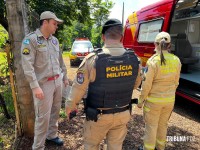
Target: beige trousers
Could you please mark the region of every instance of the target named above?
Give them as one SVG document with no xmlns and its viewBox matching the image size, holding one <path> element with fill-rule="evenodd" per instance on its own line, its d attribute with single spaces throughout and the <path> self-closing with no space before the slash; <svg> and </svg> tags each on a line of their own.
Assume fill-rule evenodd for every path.
<svg viewBox="0 0 200 150">
<path fill-rule="evenodd" d="M 34 99 L 35 119 L 34 138 L 34 142 L 32 146 L 32 149 L 35 150 L 43 150 L 45 147 L 45 142 L 46 138 L 48 139 L 52 139 L 57 137 L 58 125 L 59 113 L 61 106 L 62 86 L 61 82 L 61 78 L 60 77 L 56 80 L 48 81 L 44 83 L 41 87 L 43 91 L 45 98 L 42 100 L 40 100 L 35 97 L 33 97 Z"/>
<path fill-rule="evenodd" d="M 84 128 L 84 149 L 87 150 L 99 150 L 99 146 L 103 139 L 106 138 L 107 150 L 121 150 L 123 142 L 127 133 L 127 124 L 130 119 L 130 114 L 129 110 L 122 112 L 113 114 L 109 114 L 99 115 L 99 118 L 97 122 L 91 121 L 86 121 L 85 119 Z"/>
<path fill-rule="evenodd" d="M 173 109 L 174 107 L 174 103 L 153 103 L 146 101 L 143 108 L 144 118 L 145 124 L 144 143 L 144 149 L 147 150 L 154 150 L 156 146 L 157 150 L 164 150 L 166 142 L 167 128 L 168 125 L 167 124 L 170 117 Z"/>
</svg>

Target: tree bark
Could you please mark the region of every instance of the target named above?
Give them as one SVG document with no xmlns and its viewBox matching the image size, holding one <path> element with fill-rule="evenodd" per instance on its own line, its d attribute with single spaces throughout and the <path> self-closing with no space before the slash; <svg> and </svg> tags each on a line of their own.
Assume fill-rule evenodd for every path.
<svg viewBox="0 0 200 150">
<path fill-rule="evenodd" d="M 9 30 L 9 38 L 11 42 L 11 50 L 13 53 L 13 62 L 14 67 L 13 71 L 15 76 L 15 81 L 17 97 L 17 104 L 19 109 L 20 117 L 20 122 L 22 130 L 22 133 L 26 136 L 32 137 L 34 132 L 34 109 L 33 104 L 32 93 L 29 85 L 25 78 L 22 68 L 21 59 L 21 43 L 25 35 L 24 20 L 26 19 L 22 16 L 24 7 L 23 9 L 24 0 L 6 0 L 7 15 Z"/>
</svg>

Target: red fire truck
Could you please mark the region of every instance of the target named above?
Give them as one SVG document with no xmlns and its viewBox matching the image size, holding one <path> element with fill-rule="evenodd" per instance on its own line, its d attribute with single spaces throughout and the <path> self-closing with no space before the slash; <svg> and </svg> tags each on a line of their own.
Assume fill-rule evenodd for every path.
<svg viewBox="0 0 200 150">
<path fill-rule="evenodd" d="M 182 69 L 180 81 L 176 94 L 194 102 L 200 104 L 200 46 L 200 0 L 161 0 L 157 2 L 132 13 L 128 18 L 126 22 L 124 33 L 124 39 L 123 43 L 126 48 L 133 48 L 135 52 L 140 58 L 144 67 L 146 62 L 154 53 L 154 41 L 155 37 L 159 32 L 164 31 L 170 33 L 172 39 L 172 43 L 171 52 L 178 56 L 180 58 L 182 65 Z"/>
</svg>

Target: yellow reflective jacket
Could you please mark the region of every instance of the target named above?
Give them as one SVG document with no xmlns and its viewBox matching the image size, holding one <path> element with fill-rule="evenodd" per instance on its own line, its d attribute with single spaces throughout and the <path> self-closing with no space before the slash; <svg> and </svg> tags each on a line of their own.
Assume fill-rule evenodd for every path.
<svg viewBox="0 0 200 150">
<path fill-rule="evenodd" d="M 166 61 L 166 65 L 162 64 L 161 66 L 160 54 L 158 53 L 154 54 L 147 62 L 148 71 L 146 73 L 146 77 L 142 84 L 142 89 L 141 94 L 139 99 L 139 103 L 143 103 L 145 99 L 146 100 L 150 102 L 157 102 L 161 103 L 166 102 L 174 102 L 175 100 L 175 93 L 179 83 L 180 73 L 181 67 L 181 63 L 178 57 L 172 54 L 167 51 L 163 51 L 163 54 Z"/>
</svg>

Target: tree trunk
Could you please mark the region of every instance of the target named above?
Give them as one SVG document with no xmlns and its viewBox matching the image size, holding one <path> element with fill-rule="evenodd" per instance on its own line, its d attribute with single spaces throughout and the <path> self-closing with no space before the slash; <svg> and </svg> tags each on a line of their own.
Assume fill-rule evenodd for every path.
<svg viewBox="0 0 200 150">
<path fill-rule="evenodd" d="M 34 112 L 32 94 L 30 87 L 28 83 L 25 79 L 25 77 L 22 69 L 21 60 L 21 43 L 25 35 L 23 12 L 24 0 L 6 0 L 7 16 L 9 28 L 9 38 L 11 42 L 11 50 L 13 53 L 14 68 L 13 72 L 15 73 L 15 81 L 17 97 L 17 103 L 19 111 L 20 117 L 20 122 L 22 130 L 22 132 L 25 136 L 29 136 L 32 137 L 34 132 Z"/>
</svg>

